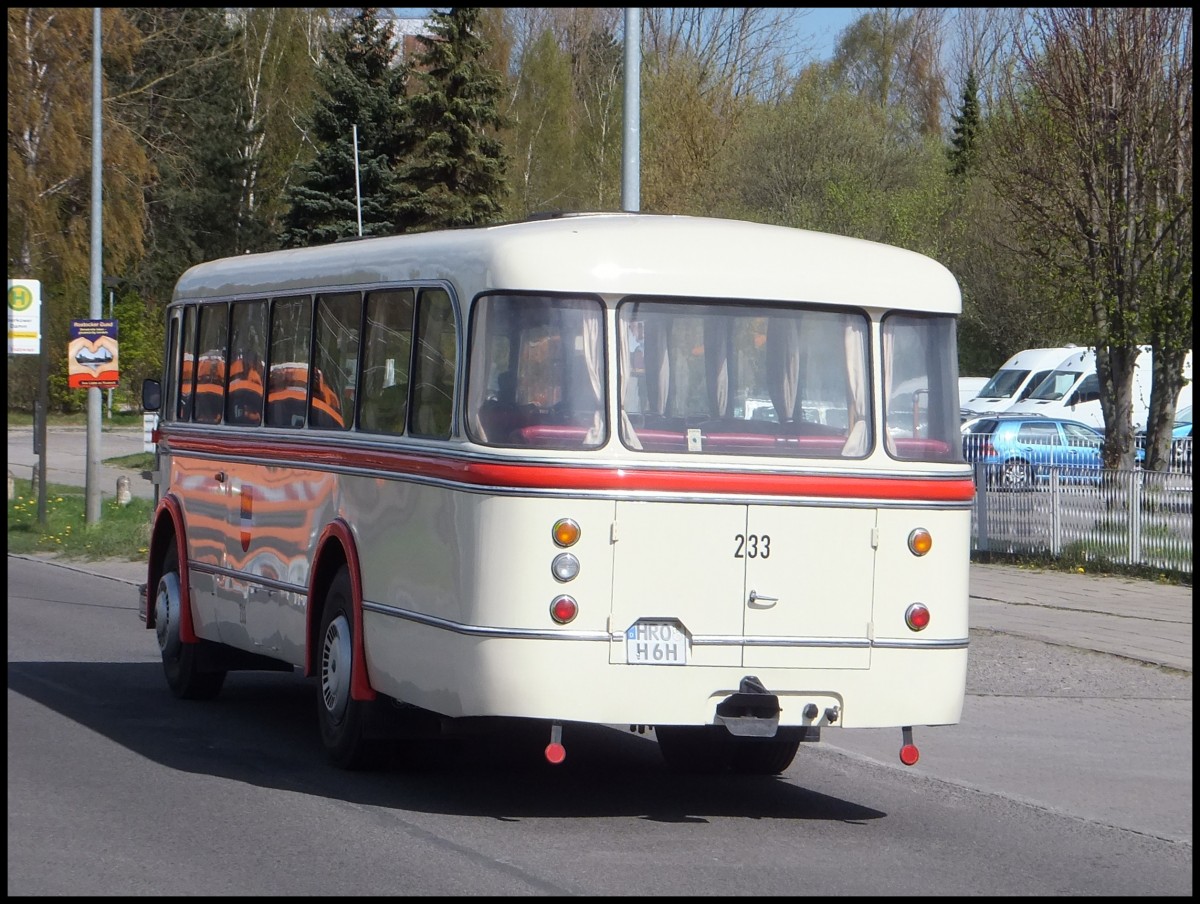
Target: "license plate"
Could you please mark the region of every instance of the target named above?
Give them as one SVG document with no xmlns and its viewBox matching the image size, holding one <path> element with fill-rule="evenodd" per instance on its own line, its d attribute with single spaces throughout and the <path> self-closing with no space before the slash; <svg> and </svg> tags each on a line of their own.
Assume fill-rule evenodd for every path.
<svg viewBox="0 0 1200 904">
<path fill-rule="evenodd" d="M 625 633 L 626 660 L 628 664 L 673 665 L 685 665 L 687 652 L 687 636 L 676 623 L 650 620 L 640 620 L 629 627 Z"/>
</svg>

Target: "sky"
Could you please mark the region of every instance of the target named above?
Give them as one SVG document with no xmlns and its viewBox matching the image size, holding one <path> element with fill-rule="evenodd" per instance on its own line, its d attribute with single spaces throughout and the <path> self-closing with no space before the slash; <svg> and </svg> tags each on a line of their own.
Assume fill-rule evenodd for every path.
<svg viewBox="0 0 1200 904">
<path fill-rule="evenodd" d="M 820 60 L 828 60 L 832 55 L 839 34 L 865 12 L 866 8 L 814 8 L 807 10 L 800 22 L 800 28 L 813 48 L 814 56 Z"/>
<path fill-rule="evenodd" d="M 831 56 L 840 32 L 857 19 L 868 8 L 812 8 L 806 10 L 799 23 L 800 39 L 812 48 L 814 56 L 817 60 L 828 60 Z M 407 18 L 421 18 L 427 15 L 430 8 L 392 8 L 397 16 Z"/>
</svg>

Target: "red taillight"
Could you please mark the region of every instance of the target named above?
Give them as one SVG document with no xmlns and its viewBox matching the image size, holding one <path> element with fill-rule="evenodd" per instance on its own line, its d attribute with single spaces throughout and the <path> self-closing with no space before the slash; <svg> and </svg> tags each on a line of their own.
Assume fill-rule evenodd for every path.
<svg viewBox="0 0 1200 904">
<path fill-rule="evenodd" d="M 981 448 L 981 454 L 985 457 L 991 457 L 997 454 L 995 447 L 988 441 L 983 441 Z"/>
<path fill-rule="evenodd" d="M 578 612 L 578 606 L 576 601 L 572 597 L 565 595 L 561 595 L 553 600 L 550 610 L 551 617 L 557 624 L 566 624 L 575 618 Z"/>
<path fill-rule="evenodd" d="M 908 627 L 914 631 L 920 631 L 927 627 L 930 621 L 930 613 L 926 606 L 920 603 L 914 603 L 907 608 L 905 615 L 905 621 Z"/>
</svg>

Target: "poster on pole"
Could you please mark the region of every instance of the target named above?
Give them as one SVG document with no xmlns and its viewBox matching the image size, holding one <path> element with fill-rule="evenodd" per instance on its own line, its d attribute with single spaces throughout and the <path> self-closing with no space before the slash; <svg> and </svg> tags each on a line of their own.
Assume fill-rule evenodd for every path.
<svg viewBox="0 0 1200 904">
<path fill-rule="evenodd" d="M 118 384 L 118 322 L 114 320 L 73 320 L 70 329 L 70 340 L 68 350 L 68 388 L 115 388 Z"/>
<path fill-rule="evenodd" d="M 8 355 L 40 355 L 40 309 L 41 305 L 40 288 L 40 280 L 20 279 L 8 279 Z"/>
</svg>

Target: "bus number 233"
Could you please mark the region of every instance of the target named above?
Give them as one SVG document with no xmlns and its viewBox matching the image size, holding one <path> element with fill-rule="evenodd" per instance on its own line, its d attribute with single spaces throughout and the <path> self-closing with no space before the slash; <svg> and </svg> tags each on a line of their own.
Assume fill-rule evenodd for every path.
<svg viewBox="0 0 1200 904">
<path fill-rule="evenodd" d="M 767 535 L 751 535 L 736 534 L 735 539 L 735 558 L 768 558 L 770 554 L 770 546 L 771 538 Z"/>
</svg>

